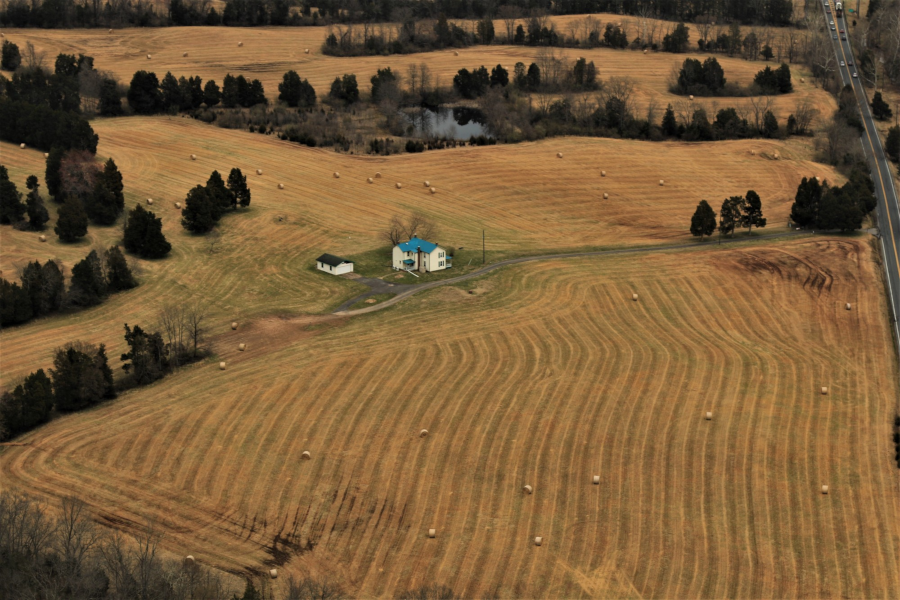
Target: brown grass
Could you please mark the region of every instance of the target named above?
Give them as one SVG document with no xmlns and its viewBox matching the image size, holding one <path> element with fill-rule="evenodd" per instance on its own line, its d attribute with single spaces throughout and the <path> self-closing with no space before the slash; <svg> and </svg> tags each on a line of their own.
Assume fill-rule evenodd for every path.
<svg viewBox="0 0 900 600">
<path fill-rule="evenodd" d="M 331 327 L 309 331 L 312 321 L 256 321 L 239 332 L 254 352 L 238 353 L 232 331 L 222 334 L 216 346 L 227 372 L 205 363 L 98 409 L 62 418 L 0 450 L 2 484 L 50 497 L 74 493 L 90 503 L 101 521 L 126 525 L 151 517 L 166 531 L 168 549 L 229 570 L 278 568 L 282 576 L 309 572 L 336 575 L 357 596 L 393 596 L 399 591 L 430 583 L 447 584 L 465 598 L 497 593 L 504 597 L 897 597 L 900 593 L 900 518 L 889 424 L 899 390 L 879 271 L 868 241 L 822 239 L 767 246 L 528 264 L 493 274 L 478 297 L 443 288 L 412 299 L 402 307 L 351 320 L 324 318 Z M 438 523 L 442 535 L 430 541 L 426 532 Z M 626 301 L 631 290 L 640 291 L 641 303 Z M 520 493 L 525 483 L 535 486 L 533 496 Z"/>
</svg>

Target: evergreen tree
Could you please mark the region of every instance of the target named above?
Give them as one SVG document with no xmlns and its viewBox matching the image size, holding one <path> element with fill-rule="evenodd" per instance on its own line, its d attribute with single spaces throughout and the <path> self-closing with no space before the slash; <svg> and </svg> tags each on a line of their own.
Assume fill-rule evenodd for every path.
<svg viewBox="0 0 900 600">
<path fill-rule="evenodd" d="M 509 75 L 507 70 L 502 67 L 499 63 L 492 71 L 490 77 L 490 85 L 492 86 L 506 87 L 509 83 Z"/>
<path fill-rule="evenodd" d="M 48 314 L 59 310 L 62 306 L 65 296 L 65 279 L 62 271 L 57 263 L 52 260 L 48 260 L 43 266 L 41 275 L 42 287 L 40 314 Z"/>
<path fill-rule="evenodd" d="M 123 239 L 123 244 L 126 250 L 144 258 L 152 259 L 161 258 L 170 253 L 171 245 L 166 239 L 162 232 L 162 224 L 161 219 L 157 218 L 153 212 L 145 210 L 142 205 L 137 205 L 127 216 Z"/>
<path fill-rule="evenodd" d="M 745 201 L 742 206 L 741 225 L 747 228 L 750 235 L 753 226 L 760 228 L 765 227 L 767 220 L 763 215 L 760 196 L 754 190 L 749 190 L 745 197 Z"/>
<path fill-rule="evenodd" d="M 827 230 L 839 229 L 843 232 L 858 229 L 862 226 L 863 214 L 856 199 L 842 188 L 831 187 L 825 191 L 819 204 L 816 227 Z"/>
<path fill-rule="evenodd" d="M 792 208 L 790 218 L 792 222 L 800 226 L 810 226 L 816 223 L 820 200 L 824 191 L 827 187 L 820 184 L 816 177 L 808 178 L 804 177 L 799 185 Z"/>
<path fill-rule="evenodd" d="M 163 376 L 167 365 L 166 360 L 165 345 L 159 332 L 146 332 L 136 324 L 133 329 L 125 323 L 125 341 L 129 347 L 129 351 L 121 355 L 122 367 L 125 372 L 130 375 L 136 385 L 145 385 Z"/>
<path fill-rule="evenodd" d="M 741 196 L 733 196 L 724 200 L 721 209 L 720 214 L 719 229 L 722 234 L 727 234 L 732 233 L 740 222 L 743 210 L 746 200 Z"/>
<path fill-rule="evenodd" d="M 676 119 L 672 105 L 669 104 L 664 114 L 661 125 L 661 129 L 664 135 L 668 137 L 675 137 L 678 132 L 678 128 Z"/>
<path fill-rule="evenodd" d="M 61 180 L 60 169 L 65 151 L 60 147 L 53 146 L 46 161 L 45 180 L 49 192 L 58 202 L 62 201 L 61 194 L 62 181 Z"/>
<path fill-rule="evenodd" d="M 690 231 L 693 236 L 699 236 L 702 242 L 703 236 L 709 236 L 715 231 L 717 223 L 716 220 L 716 214 L 706 200 L 701 200 L 696 209 L 691 221 Z"/>
<path fill-rule="evenodd" d="M 872 114 L 876 120 L 885 120 L 889 119 L 894 115 L 888 103 L 884 101 L 881 92 L 875 91 L 871 104 Z"/>
<path fill-rule="evenodd" d="M 221 92 L 218 85 L 216 84 L 214 80 L 208 80 L 203 89 L 203 102 L 210 108 L 211 108 L 219 104 L 221 100 Z"/>
<path fill-rule="evenodd" d="M 278 85 L 279 95 L 279 100 L 286 103 L 289 107 L 297 107 L 300 99 L 301 90 L 300 89 L 301 79 L 295 70 L 291 70 L 284 74 L 282 83 Z M 374 83 L 375 77 L 373 77 L 373 91 L 374 89 Z"/>
<path fill-rule="evenodd" d="M 189 191 L 185 200 L 185 206 L 182 212 L 182 227 L 194 233 L 202 234 L 211 230 L 215 225 L 221 213 L 219 208 L 207 188 L 199 185 Z"/>
<path fill-rule="evenodd" d="M 390 67 L 383 69 L 378 69 L 375 75 L 370 79 L 371 85 L 371 94 L 373 102 L 377 103 L 386 98 L 396 94 L 398 90 L 398 80 L 395 74 L 391 71 Z M 299 86 L 299 76 L 297 85 Z"/>
<path fill-rule="evenodd" d="M 109 248 L 105 254 L 107 287 L 109 292 L 113 293 L 126 290 L 131 289 L 137 286 L 137 282 L 129 266 L 125 257 L 118 246 L 114 245 Z"/>
<path fill-rule="evenodd" d="M 27 264 L 23 270 L 20 279 L 23 290 L 29 298 L 31 304 L 33 317 L 38 317 L 44 315 L 44 293 L 43 270 L 39 261 L 34 261 Z"/>
<path fill-rule="evenodd" d="M 246 182 L 246 178 L 238 168 L 233 168 L 229 174 L 228 183 L 228 188 L 233 198 L 234 207 L 238 204 L 242 207 L 248 207 L 251 201 L 251 194 Z"/>
<path fill-rule="evenodd" d="M 239 105 L 240 101 L 240 96 L 237 83 L 237 79 L 229 73 L 224 77 L 221 98 L 222 105 L 226 108 L 233 108 Z"/>
<path fill-rule="evenodd" d="M 900 126 L 892 126 L 889 130 L 885 144 L 885 151 L 890 158 L 896 162 L 900 161 Z"/>
<path fill-rule="evenodd" d="M 53 403 L 52 383 L 43 370 L 39 369 L 26 377 L 23 383 L 17 386 L 13 391 L 5 393 L 0 400 L 0 422 L 5 425 L 7 437 L 12 437 L 36 427 L 50 419 L 49 418 Z"/>
<path fill-rule="evenodd" d="M 777 119 L 771 111 L 766 111 L 763 121 L 763 132 L 766 137 L 771 138 L 777 137 L 779 132 L 779 125 Z"/>
<path fill-rule="evenodd" d="M 13 224 L 19 222 L 23 217 L 26 212 L 26 205 L 21 201 L 22 196 L 13 182 L 9 179 L 7 170 L 5 166 L 0 165 L 0 223 L 5 224 Z"/>
<path fill-rule="evenodd" d="M 228 210 L 236 207 L 237 201 L 227 187 L 224 181 L 218 171 L 213 171 L 206 184 L 206 190 L 212 200 L 214 217 L 216 222 Z"/>
<path fill-rule="evenodd" d="M 72 270 L 72 275 L 69 292 L 69 301 L 79 306 L 91 306 L 99 304 L 108 296 L 108 290 L 106 278 L 101 260 L 96 251 L 92 250 L 87 257 L 75 265 Z"/>
<path fill-rule="evenodd" d="M 59 208 L 57 224 L 53 229 L 62 242 L 72 243 L 87 235 L 88 218 L 83 205 L 80 199 L 76 197 L 71 197 Z"/>
<path fill-rule="evenodd" d="M 21 56 L 18 46 L 14 43 L 4 39 L 2 46 L 2 55 L 0 55 L 0 66 L 5 70 L 14 71 L 21 65 Z"/>
<path fill-rule="evenodd" d="M 110 78 L 104 78 L 101 85 L 99 103 L 99 114 L 102 116 L 118 116 L 124 113 L 116 81 Z"/>
<path fill-rule="evenodd" d="M 152 114 L 158 112 L 164 108 L 163 98 L 160 92 L 158 78 L 154 73 L 141 70 L 135 73 L 132 79 L 127 96 L 128 102 L 136 114 Z"/>
<path fill-rule="evenodd" d="M 89 219 L 94 223 L 100 225 L 112 225 L 116 220 L 119 213 L 115 196 L 107 187 L 102 180 L 98 178 L 96 182 L 92 193 L 87 196 L 84 203 L 84 208 Z"/>
<path fill-rule="evenodd" d="M 540 87 L 541 81 L 541 73 L 540 69 L 536 63 L 532 63 L 528 68 L 526 76 L 526 81 L 527 85 L 530 90 L 536 90 Z"/>
<path fill-rule="evenodd" d="M 178 111 L 182 103 L 182 94 L 178 81 L 171 72 L 167 72 L 159 86 L 161 94 L 163 110 L 172 111 Z"/>
<path fill-rule="evenodd" d="M 26 200 L 26 211 L 29 218 L 29 225 L 32 230 L 38 231 L 42 230 L 49 219 L 49 214 L 44 204 L 39 192 L 39 182 L 36 176 L 30 175 L 26 182 L 26 187 L 30 190 Z"/>
<path fill-rule="evenodd" d="M 0 278 L 0 326 L 4 327 L 18 324 L 26 322 L 33 317 L 31 301 L 26 291 L 21 288 L 18 284 L 9 282 L 6 279 Z"/>
<path fill-rule="evenodd" d="M 108 359 L 103 345 L 97 346 L 76 342 L 57 349 L 54 356 L 54 369 L 50 370 L 56 409 L 65 412 L 79 410 L 95 404 L 106 398 L 115 397 L 112 372 L 108 365 Z"/>
<path fill-rule="evenodd" d="M 790 68 L 786 63 L 782 63 L 780 67 L 775 72 L 778 93 L 785 94 L 793 91 Z"/>
</svg>

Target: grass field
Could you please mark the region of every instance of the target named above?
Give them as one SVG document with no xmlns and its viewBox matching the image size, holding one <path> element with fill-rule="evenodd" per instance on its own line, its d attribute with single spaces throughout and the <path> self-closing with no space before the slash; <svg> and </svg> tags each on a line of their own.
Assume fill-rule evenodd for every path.
<svg viewBox="0 0 900 600">
<path fill-rule="evenodd" d="M 3 484 L 49 496 L 77 493 L 93 506 L 102 522 L 126 529 L 151 517 L 166 531 L 168 549 L 235 572 L 276 563 L 283 573 L 330 573 L 360 597 L 384 596 L 432 581 L 453 587 L 462 597 L 752 597 L 883 598 L 900 596 L 900 514 L 889 427 L 899 392 L 879 269 L 868 238 L 859 237 L 624 257 L 534 263 L 507 269 L 467 285 L 430 291 L 382 312 L 358 318 L 263 319 L 220 336 L 215 346 L 228 371 L 204 363 L 106 406 L 60 419 L 0 450 Z"/>
<path fill-rule="evenodd" d="M 163 261 L 138 261 L 144 271 L 140 288 L 115 296 L 102 306 L 70 316 L 52 317 L 2 332 L 2 342 L 18 349 L 2 356 L 3 383 L 49 363 L 53 348 L 77 338 L 109 344 L 111 357 L 123 352 L 122 323 L 150 323 L 165 303 L 200 301 L 209 308 L 214 333 L 225 330 L 232 320 L 243 321 L 263 315 L 326 312 L 363 290 L 363 286 L 314 271 L 311 261 L 323 252 L 352 256 L 384 246 L 379 233 L 392 215 L 420 211 L 437 221 L 440 244 L 468 249 L 459 253 L 461 268 L 468 250 L 481 247 L 481 229 L 487 230 L 488 261 L 525 253 L 689 241 L 689 219 L 701 197 L 718 207 L 723 198 L 755 188 L 761 195 L 770 230 L 784 228 L 797 184 L 804 175 L 839 179 L 829 168 L 804 160 L 809 151 L 806 141 L 751 141 L 708 144 L 653 143 L 582 138 L 555 139 L 538 143 L 438 151 L 384 158 L 351 156 L 279 141 L 273 137 L 211 127 L 186 118 L 129 118 L 93 121 L 100 138 L 99 156 L 114 157 L 124 177 L 127 206 L 152 198 L 174 252 Z M 249 211 L 224 217 L 219 237 L 196 237 L 184 231 L 174 202 L 183 200 L 189 188 L 206 181 L 213 168 L 225 174 L 236 165 L 246 174 L 254 197 Z M 50 228 L 47 243 L 40 243 L 37 234 L 0 227 L 0 271 L 11 281 L 28 261 L 60 258 L 68 270 L 93 247 L 104 248 L 121 240 L 121 226 L 91 229 L 87 240 L 75 245 L 61 244 Z M 0 153 L 20 191 L 28 174 L 44 175 L 43 153 L 1 144 Z M 421 183 L 427 179 L 439 190 L 432 196 Z M 365 182 L 378 170 L 385 176 L 371 184 Z M 764 158 L 778 151 L 784 160 Z"/>
<path fill-rule="evenodd" d="M 189 27 L 185 28 L 143 28 L 108 31 L 104 30 L 10 30 L 6 37 L 22 46 L 29 41 L 51 61 L 59 53 L 84 53 L 94 57 L 96 68 L 111 72 L 127 85 L 137 70 L 152 70 L 161 78 L 170 70 L 176 77 L 200 75 L 204 80 L 212 78 L 220 84 L 227 73 L 240 74 L 260 79 L 270 99 L 275 100 L 284 73 L 293 68 L 314 86 L 320 98 L 325 97 L 334 78 L 344 73 L 356 73 L 361 90 L 368 93 L 371 78 L 379 68 L 390 66 L 395 73 L 405 74 L 409 65 L 426 63 L 441 85 L 450 86 L 458 69 L 501 64 L 511 72 L 516 62 L 529 64 L 537 59 L 539 48 L 515 46 L 478 46 L 452 51 L 380 57 L 330 57 L 318 53 L 326 34 L 326 27 L 274 28 Z M 668 82 L 673 66 L 682 62 L 688 55 L 598 49 L 558 49 L 558 55 L 567 57 L 570 63 L 582 56 L 596 63 L 600 78 L 629 77 L 636 83 L 635 105 L 642 117 L 649 103 L 656 103 L 659 121 L 667 104 L 677 104 L 687 99 L 668 93 Z M 796 92 L 773 99 L 772 112 L 783 122 L 800 101 L 808 101 L 825 115 L 837 108 L 829 94 L 814 87 L 810 79 L 802 84 L 799 79 L 807 76 L 799 65 L 793 65 Z M 729 81 L 749 85 L 755 75 L 766 63 L 716 55 Z M 714 112 L 715 108 L 750 106 L 747 98 L 698 99 L 694 102 Z M 559 27 L 566 27 L 567 19 L 561 19 Z"/>
</svg>

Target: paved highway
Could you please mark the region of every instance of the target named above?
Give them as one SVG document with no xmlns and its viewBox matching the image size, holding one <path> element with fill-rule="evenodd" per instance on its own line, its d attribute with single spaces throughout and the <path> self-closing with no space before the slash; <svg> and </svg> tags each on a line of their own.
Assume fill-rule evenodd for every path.
<svg viewBox="0 0 900 600">
<path fill-rule="evenodd" d="M 858 100 L 865 129 L 861 137 L 861 143 L 869 164 L 878 200 L 877 215 L 888 288 L 888 297 L 891 308 L 891 315 L 898 345 L 900 351 L 900 328 L 898 328 L 897 317 L 900 313 L 900 226 L 900 205 L 891 174 L 892 165 L 886 156 L 872 116 L 869 103 L 861 79 L 853 76 L 858 72 L 849 40 L 842 40 L 840 30 L 850 31 L 845 17 L 836 17 L 833 12 L 828 13 L 823 2 L 822 9 L 826 17 L 829 32 L 836 35 L 838 39 L 832 39 L 842 80 L 845 85 L 852 85 Z M 835 31 L 831 31 L 831 21 L 835 23 Z"/>
</svg>

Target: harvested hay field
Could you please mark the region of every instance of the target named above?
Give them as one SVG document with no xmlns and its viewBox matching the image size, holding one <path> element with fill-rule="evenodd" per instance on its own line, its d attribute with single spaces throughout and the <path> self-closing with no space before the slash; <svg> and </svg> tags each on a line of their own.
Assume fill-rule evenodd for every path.
<svg viewBox="0 0 900 600">
<path fill-rule="evenodd" d="M 153 211 L 162 218 L 165 235 L 173 245 L 172 255 L 163 261 L 140 261 L 143 285 L 98 307 L 66 317 L 51 317 L 2 332 L 2 342 L 18 349 L 2 357 L 3 382 L 49 363 L 52 348 L 83 336 L 108 344 L 112 357 L 123 351 L 122 323 L 151 323 L 164 303 L 200 301 L 208 306 L 217 332 L 234 320 L 263 315 L 325 312 L 365 289 L 361 285 L 313 271 L 312 260 L 324 251 L 350 256 L 382 247 L 381 229 L 393 215 L 421 211 L 438 223 L 440 242 L 452 247 L 481 248 L 481 229 L 487 229 L 488 259 L 571 249 L 690 241 L 689 220 L 701 197 L 718 207 L 722 199 L 755 188 L 762 198 L 771 231 L 785 224 L 797 184 L 803 176 L 820 175 L 834 181 L 839 177 L 827 167 L 805 160 L 809 149 L 801 142 L 749 141 L 708 144 L 652 143 L 571 137 L 511 146 L 471 147 L 388 157 L 351 156 L 280 141 L 273 137 L 212 127 L 186 118 L 130 118 L 96 120 L 93 125 L 100 137 L 99 156 L 114 158 L 124 177 L 127 207 L 154 197 Z M 226 177 L 232 167 L 242 168 L 253 194 L 251 209 L 224 217 L 217 235 L 195 236 L 184 231 L 176 205 L 194 185 L 204 183 L 215 168 Z M 60 258 L 68 270 L 94 247 L 103 248 L 121 241 L 121 227 L 90 227 L 86 241 L 65 245 L 48 229 L 48 242 L 42 244 L 35 233 L 0 227 L 0 268 L 11 281 L 28 261 Z M 43 174 L 43 153 L 1 144 L 3 159 L 20 190 L 28 173 Z M 426 178 L 438 190 L 434 195 L 421 185 Z M 775 161 L 762 157 L 777 151 L 786 159 Z M 378 170 L 385 177 L 365 183 Z"/>
<path fill-rule="evenodd" d="M 332 57 L 320 54 L 319 49 L 327 33 L 325 27 L 272 28 L 199 27 L 116 29 L 111 34 L 104 30 L 11 30 L 6 37 L 22 46 L 29 41 L 52 58 L 61 52 L 92 55 L 97 69 L 113 72 L 123 83 L 129 83 L 136 70 L 154 71 L 160 79 L 170 70 L 176 77 L 198 75 L 205 80 L 214 78 L 220 85 L 228 72 L 260 79 L 271 101 L 275 101 L 284 73 L 292 69 L 311 82 L 320 98 L 325 98 L 335 77 L 347 73 L 356 74 L 362 92 L 369 92 L 369 81 L 379 68 L 390 66 L 395 73 L 406 75 L 408 66 L 426 63 L 436 79 L 449 86 L 458 69 L 501 64 L 511 73 L 516 62 L 536 62 L 543 49 L 520 46 L 476 46 L 455 50 L 405 55 L 362 57 Z M 701 54 L 681 55 L 595 48 L 591 49 L 552 49 L 557 56 L 567 58 L 570 64 L 582 56 L 596 64 L 601 78 L 630 77 L 636 84 L 634 101 L 641 114 L 652 101 L 659 111 L 685 98 L 668 93 L 668 80 L 674 66 L 689 56 L 703 58 Z M 830 95 L 814 86 L 799 65 L 793 65 L 795 93 L 773 99 L 773 112 L 784 121 L 799 101 L 807 101 L 825 115 L 837 108 Z M 762 61 L 751 61 L 715 54 L 729 81 L 750 85 L 754 75 L 767 64 Z M 750 105 L 747 99 L 721 98 L 701 101 L 706 108 Z M 567 29 L 572 19 L 560 17 L 560 27 Z M 807 77 L 807 83 L 800 83 L 800 77 Z"/>
<path fill-rule="evenodd" d="M 0 448 L 3 485 L 50 497 L 74 493 L 90 503 L 101 521 L 123 528 L 149 517 L 165 530 L 167 549 L 234 572 L 277 566 L 280 574 L 327 574 L 341 580 L 356 597 L 388 597 L 423 584 L 447 584 L 463 597 L 753 597 L 900 597 L 900 512 L 890 427 L 899 391 L 880 274 L 868 238 L 861 237 L 599 259 L 578 259 L 521 265 L 467 285 L 482 290 L 475 296 L 455 287 L 429 291 L 398 308 L 340 322 L 309 335 L 260 348 L 273 328 L 286 332 L 291 324 L 257 323 L 220 337 L 219 350 L 229 369 L 203 364 L 94 410 L 65 417 L 18 440 L 26 445 Z M 238 337 L 250 350 L 237 352 Z"/>
</svg>

